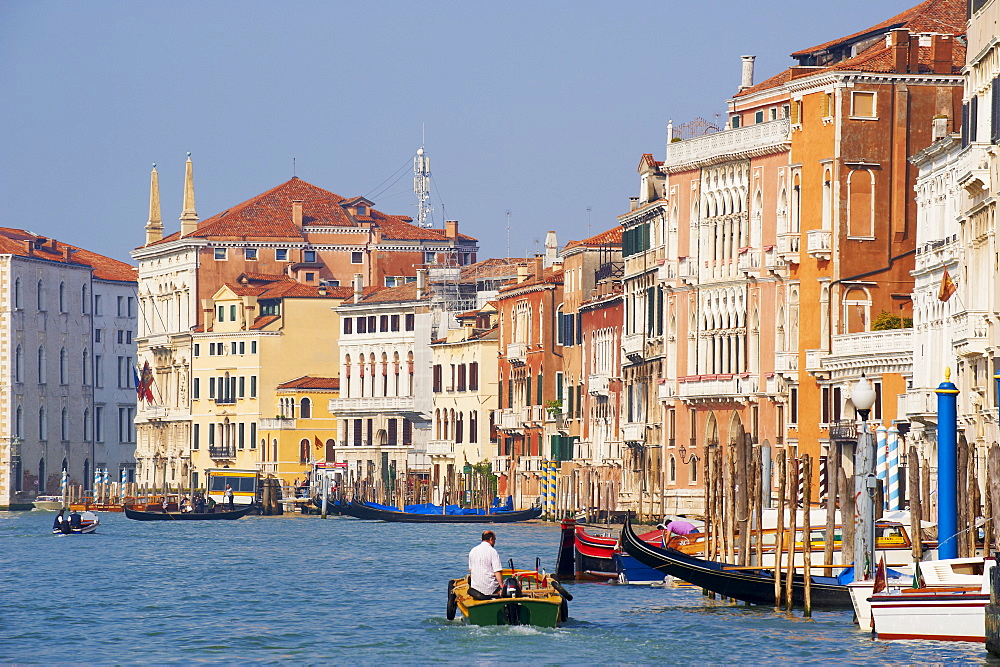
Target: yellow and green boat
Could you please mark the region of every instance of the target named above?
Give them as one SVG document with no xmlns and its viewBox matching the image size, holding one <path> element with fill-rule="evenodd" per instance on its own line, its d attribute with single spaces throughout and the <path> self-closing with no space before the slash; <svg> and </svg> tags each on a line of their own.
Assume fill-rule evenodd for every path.
<svg viewBox="0 0 1000 667">
<path fill-rule="evenodd" d="M 556 627 L 568 619 L 568 602 L 573 597 L 559 583 L 543 572 L 505 569 L 502 575 L 506 582 L 516 582 L 516 591 L 505 597 L 488 597 L 477 592 L 470 594 L 469 577 L 449 581 L 447 617 L 452 621 L 456 616 L 456 612 L 460 610 L 467 623 L 480 626 L 515 625 L 530 625 L 544 627 Z M 505 585 L 504 591 L 512 587 Z"/>
</svg>

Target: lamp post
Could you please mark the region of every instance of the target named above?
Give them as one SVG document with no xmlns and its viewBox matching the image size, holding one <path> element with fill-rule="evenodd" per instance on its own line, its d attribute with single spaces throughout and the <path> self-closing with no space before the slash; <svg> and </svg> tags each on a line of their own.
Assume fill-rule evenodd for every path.
<svg viewBox="0 0 1000 667">
<path fill-rule="evenodd" d="M 861 421 L 856 448 L 854 466 L 856 509 L 854 545 L 854 581 L 861 581 L 870 578 L 874 567 L 875 549 L 874 520 L 874 497 L 877 483 L 875 473 L 875 460 L 872 439 L 867 426 L 868 417 L 876 398 L 875 392 L 863 373 L 861 378 L 851 390 L 851 400 Z"/>
</svg>

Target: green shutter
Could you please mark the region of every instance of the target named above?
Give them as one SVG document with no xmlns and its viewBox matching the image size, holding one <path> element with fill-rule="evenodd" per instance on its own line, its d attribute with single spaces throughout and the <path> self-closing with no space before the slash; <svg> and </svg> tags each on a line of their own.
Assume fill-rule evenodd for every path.
<svg viewBox="0 0 1000 667">
<path fill-rule="evenodd" d="M 526 377 L 525 406 L 532 406 L 532 379 L 530 375 Z"/>
<path fill-rule="evenodd" d="M 543 405 L 543 376 L 540 370 L 537 378 L 536 397 L 536 405 Z"/>
</svg>

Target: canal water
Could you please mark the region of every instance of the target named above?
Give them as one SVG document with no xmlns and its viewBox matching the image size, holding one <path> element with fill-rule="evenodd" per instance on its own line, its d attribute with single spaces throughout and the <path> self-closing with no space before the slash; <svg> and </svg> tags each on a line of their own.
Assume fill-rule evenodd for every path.
<svg viewBox="0 0 1000 667">
<path fill-rule="evenodd" d="M 571 585 L 570 622 L 558 629 L 468 627 L 445 619 L 447 579 L 466 573 L 468 550 L 478 542 L 482 526 L 389 524 L 338 517 L 250 517 L 231 522 L 134 523 L 120 514 L 103 514 L 96 535 L 51 536 L 52 513 L 34 511 L 25 513 L 0 513 L 0 663 L 380 662 L 403 663 L 852 663 L 987 663 L 983 645 L 930 642 L 878 642 L 853 627 L 849 612 L 816 612 L 813 620 L 706 599 L 697 590 L 579 583 Z M 536 555 L 546 570 L 553 570 L 560 531 L 552 524 L 497 525 L 499 553 L 519 567 L 534 567 Z"/>
</svg>

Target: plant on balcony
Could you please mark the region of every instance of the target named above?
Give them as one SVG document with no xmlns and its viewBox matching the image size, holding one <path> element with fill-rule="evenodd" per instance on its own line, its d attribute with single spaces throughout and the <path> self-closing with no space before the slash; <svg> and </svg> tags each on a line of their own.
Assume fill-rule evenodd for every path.
<svg viewBox="0 0 1000 667">
<path fill-rule="evenodd" d="M 888 312 L 883 310 L 879 314 L 873 321 L 871 329 L 874 331 L 879 331 L 908 328 L 912 328 L 913 324 L 912 318 L 905 318 L 898 315 L 893 315 Z"/>
<path fill-rule="evenodd" d="M 556 399 L 546 401 L 544 406 L 549 416 L 555 416 L 562 413 L 562 401 L 557 399 Z"/>
</svg>

